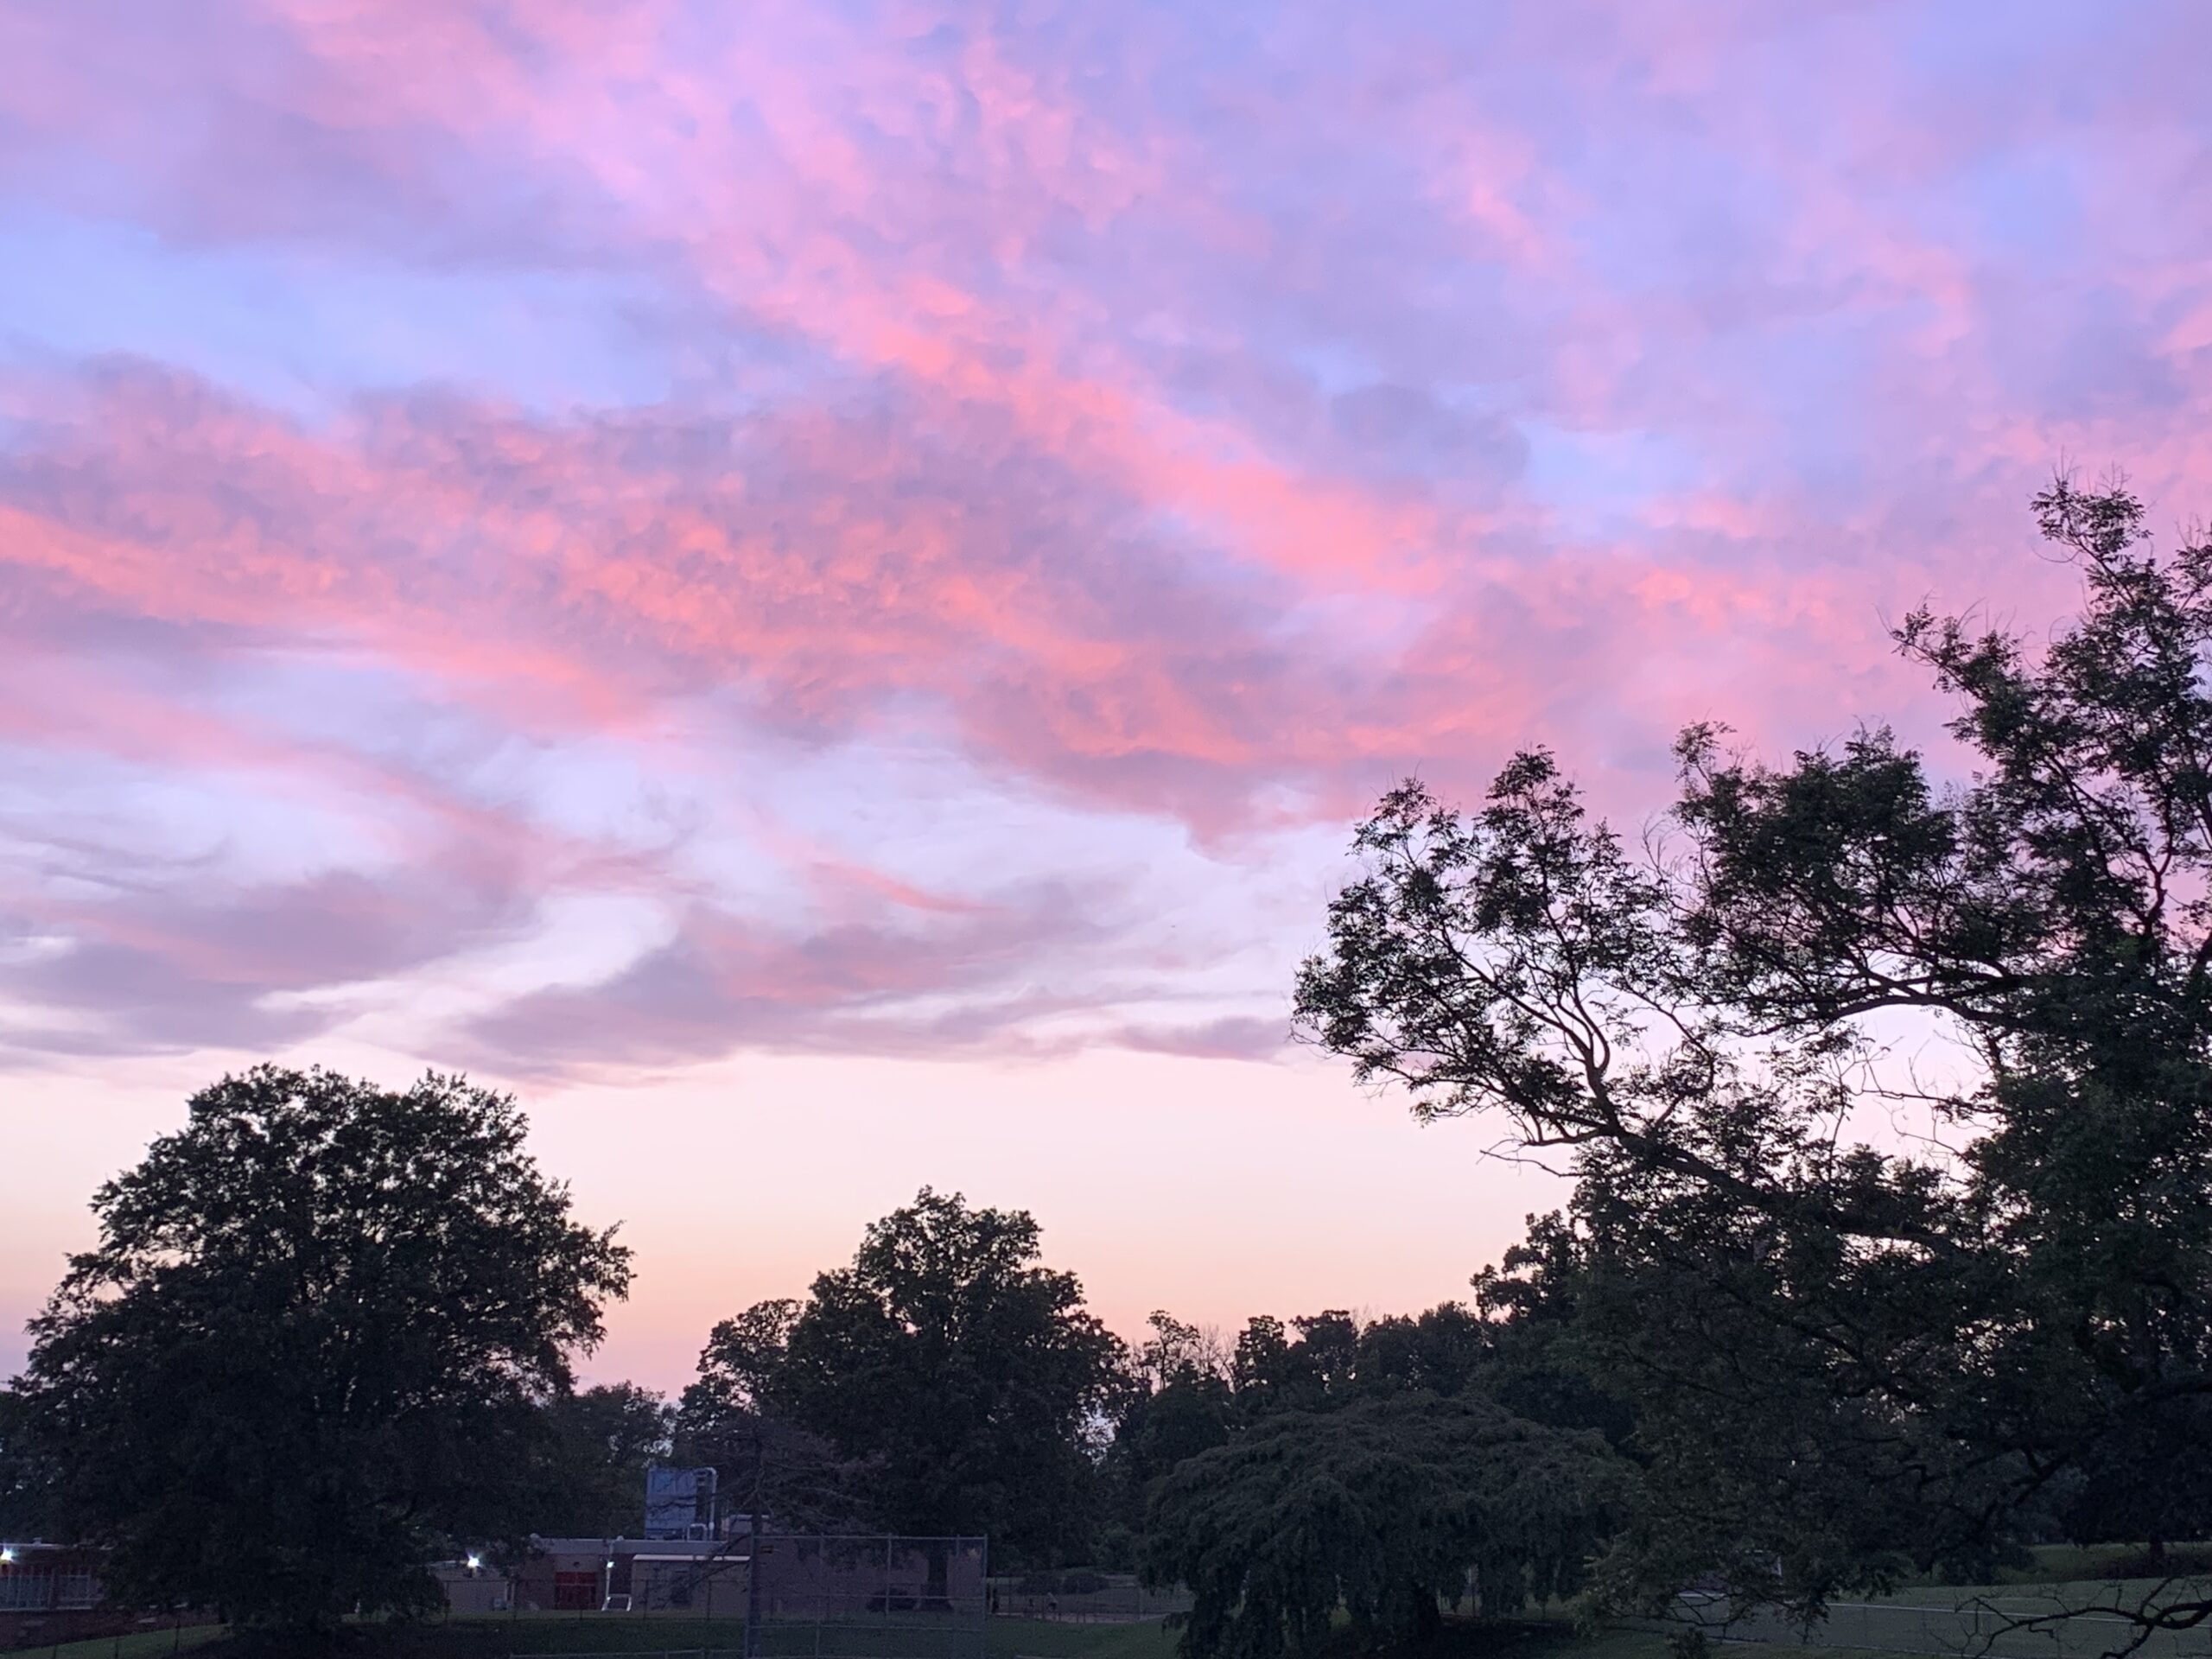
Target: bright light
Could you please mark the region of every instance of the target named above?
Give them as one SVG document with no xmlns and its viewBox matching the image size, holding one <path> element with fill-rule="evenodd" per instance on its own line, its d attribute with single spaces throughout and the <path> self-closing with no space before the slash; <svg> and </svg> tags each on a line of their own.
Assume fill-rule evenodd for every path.
<svg viewBox="0 0 2212 1659">
<path fill-rule="evenodd" d="M 16 1553 L 12 1548 L 0 1546 L 0 1565 L 12 1565 L 16 1560 Z"/>
<path fill-rule="evenodd" d="M 474 1571 L 480 1569 L 481 1563 L 480 1557 L 473 1554 L 467 1556 L 466 1565 L 470 1571 Z"/>
</svg>

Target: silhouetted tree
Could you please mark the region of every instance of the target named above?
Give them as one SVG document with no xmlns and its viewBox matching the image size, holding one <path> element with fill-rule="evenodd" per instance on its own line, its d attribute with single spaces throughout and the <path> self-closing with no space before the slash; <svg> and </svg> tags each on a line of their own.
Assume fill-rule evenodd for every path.
<svg viewBox="0 0 2212 1659">
<path fill-rule="evenodd" d="M 763 1301 L 715 1325 L 701 1356 L 697 1379 L 684 1390 L 675 1418 L 675 1454 L 680 1465 L 715 1466 L 727 1510 L 757 1510 L 778 1529 L 834 1532 L 873 1529 L 885 1523 L 876 1498 L 880 1471 L 865 1458 L 847 1458 L 824 1437 L 807 1431 L 785 1417 L 773 1389 L 787 1358 L 787 1343 L 803 1304 L 787 1299 Z"/>
<path fill-rule="evenodd" d="M 609 1536 L 638 1534 L 643 1522 L 647 1465 L 669 1458 L 675 1412 L 658 1393 L 625 1382 L 557 1394 L 543 1408 L 548 1434 L 543 1456 L 544 1492 L 533 1509 L 533 1530 L 550 1536 Z"/>
<path fill-rule="evenodd" d="M 1085 1308 L 1076 1276 L 1042 1266 L 1038 1224 L 1026 1212 L 970 1208 L 961 1196 L 924 1189 L 913 1204 L 871 1225 L 849 1267 L 819 1274 L 803 1304 L 762 1304 L 718 1329 L 703 1358 L 696 1421 L 709 1422 L 715 1397 L 817 1437 L 845 1462 L 867 1465 L 880 1525 L 909 1534 L 989 1534 L 996 1559 L 1020 1563 L 1080 1552 L 1095 1519 L 1097 1463 L 1125 1373 L 1122 1345 Z"/>
<path fill-rule="evenodd" d="M 1228 1444 L 1185 1461 L 1154 1489 L 1143 1547 L 1146 1576 L 1157 1585 L 1187 1584 L 1195 1597 L 1182 1648 L 1195 1659 L 1270 1659 L 1319 1650 L 1341 1606 L 1367 1648 L 1433 1634 L 1444 1603 L 1472 1602 L 1484 1614 L 1512 1614 L 1531 1599 L 1574 1593 L 1586 1563 L 1618 1522 L 1631 1474 L 1599 1437 L 1554 1431 L 1515 1418 L 1484 1399 L 1397 1393 L 1323 1413 L 1285 1412 L 1258 1423 Z"/>
<path fill-rule="evenodd" d="M 1527 1238 L 1509 1249 L 1501 1262 L 1475 1275 L 1476 1300 L 1487 1344 L 1481 1378 L 1485 1392 L 1510 1411 L 1552 1427 L 1599 1429 L 1617 1449 L 1628 1447 L 1637 1427 L 1637 1413 L 1624 1389 L 1607 1380 L 1608 1354 L 1592 1344 L 1581 1316 L 1586 1261 L 1571 1223 L 1556 1213 L 1529 1217 Z"/>
<path fill-rule="evenodd" d="M 1142 1527 L 1147 1497 L 1154 1484 L 1182 1462 L 1228 1440 L 1236 1412 L 1229 1355 L 1218 1340 L 1160 1310 L 1147 1320 L 1152 1334 L 1131 1356 L 1131 1385 L 1126 1389 L 1103 1465 L 1109 1492 L 1105 1509 L 1125 1534 L 1133 1537 Z"/>
<path fill-rule="evenodd" d="M 1487 1373 L 1491 1358 L 1492 1334 L 1478 1313 L 1463 1304 L 1447 1301 L 1413 1317 L 1392 1316 L 1370 1322 L 1359 1332 L 1356 1370 L 1358 1390 L 1363 1395 L 1421 1390 L 1450 1398 L 1476 1385 Z"/>
<path fill-rule="evenodd" d="M 601 1302 L 627 1287 L 628 1251 L 572 1219 L 566 1190 L 545 1178 L 523 1149 L 525 1123 L 512 1099 L 433 1073 L 400 1093 L 335 1075 L 262 1066 L 194 1095 L 184 1128 L 155 1141 L 140 1166 L 100 1187 L 92 1203 L 100 1230 L 31 1326 L 35 1344 L 18 1389 L 35 1452 L 60 1474 L 52 1497 L 56 1525 L 111 1545 L 110 1586 L 127 1599 L 213 1605 L 243 1624 L 326 1629 L 349 1610 L 421 1611 L 439 1599 L 424 1564 L 458 1541 L 515 1539 L 529 1530 L 548 1402 L 569 1387 L 569 1356 L 598 1342 Z"/>
<path fill-rule="evenodd" d="M 1496 1113 L 1529 1146 L 1569 1148 L 1580 1174 L 1571 1214 L 1543 1243 L 1570 1271 L 1577 1325 L 1638 1414 L 1647 1498 L 1612 1567 L 1622 1592 L 1653 1595 L 1718 1566 L 1746 1591 L 1814 1607 L 1840 1586 L 1878 1585 L 1911 1561 L 1982 1561 L 2053 1511 L 2075 1529 L 2177 1537 L 2212 1518 L 2212 545 L 2156 555 L 2132 495 L 2060 483 L 2036 500 L 2039 526 L 2081 571 L 2084 611 L 2043 645 L 1916 610 L 1894 638 L 1962 707 L 1950 731 L 1973 758 L 1970 778 L 1945 788 L 1885 728 L 1770 769 L 1730 750 L 1715 726 L 1684 733 L 1672 836 L 1640 858 L 1586 810 L 1548 753 L 1516 756 L 1478 812 L 1462 816 L 1410 784 L 1388 796 L 1356 837 L 1370 868 L 1331 906 L 1330 948 L 1300 975 L 1300 1025 L 1368 1077 L 1402 1084 L 1422 1118 Z M 1855 1109 L 1924 1108 L 1930 1139 L 1903 1148 L 1861 1144 L 1846 1131 Z M 1946 1071 L 1915 1076 L 1884 1046 L 1907 1021 L 1953 1039 Z M 2202 1618 L 2212 1604 L 2182 1604 L 2165 1621 Z"/>
</svg>

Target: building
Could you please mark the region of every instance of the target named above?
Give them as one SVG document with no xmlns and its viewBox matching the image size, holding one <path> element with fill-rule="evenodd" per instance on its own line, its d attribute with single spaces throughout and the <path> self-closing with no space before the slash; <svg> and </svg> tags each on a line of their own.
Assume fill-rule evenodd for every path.
<svg viewBox="0 0 2212 1659">
<path fill-rule="evenodd" d="M 54 1643 L 203 1621 L 204 1615 L 175 1611 L 156 1611 L 108 1605 L 103 1581 L 106 1554 L 98 1548 L 26 1541 L 0 1541 L 0 1649 L 48 1646 Z"/>
<path fill-rule="evenodd" d="M 711 1466 L 680 1468 L 649 1464 L 646 1471 L 646 1491 L 643 1536 L 649 1540 L 708 1538 L 715 1535 L 719 1507 L 717 1498 L 718 1471 Z"/>
<path fill-rule="evenodd" d="M 454 1612 L 683 1610 L 709 1616 L 741 1616 L 754 1592 L 748 1581 L 753 1549 L 760 1550 L 759 1600 L 763 1617 L 828 1622 L 899 1614 L 981 1613 L 985 1602 L 987 1557 L 982 1540 L 815 1535 L 764 1532 L 757 1540 L 750 1536 L 750 1516 L 740 1516 L 722 1538 L 534 1537 L 530 1554 L 507 1574 L 464 1562 L 444 1563 L 436 1569 Z"/>
<path fill-rule="evenodd" d="M 104 1555 L 98 1550 L 35 1541 L 0 1543 L 0 1614 L 86 1611 L 98 1606 L 104 1599 L 100 1573 Z"/>
<path fill-rule="evenodd" d="M 504 1582 L 516 1608 L 522 1611 L 597 1611 L 612 1605 L 643 1609 L 702 1605 L 736 1612 L 742 1609 L 746 1548 L 742 1540 L 537 1537 L 529 1554 Z M 457 1612 L 474 1597 L 474 1586 L 448 1583 L 448 1600 Z"/>
<path fill-rule="evenodd" d="M 486 1564 L 480 1555 L 463 1559 L 434 1563 L 430 1570 L 439 1584 L 449 1611 L 457 1615 L 478 1615 L 508 1611 L 512 1605 L 513 1580 Z"/>
</svg>

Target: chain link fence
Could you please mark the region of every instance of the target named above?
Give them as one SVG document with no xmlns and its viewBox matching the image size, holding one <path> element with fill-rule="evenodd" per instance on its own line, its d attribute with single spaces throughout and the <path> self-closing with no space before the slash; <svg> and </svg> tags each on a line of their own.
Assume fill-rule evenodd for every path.
<svg viewBox="0 0 2212 1659">
<path fill-rule="evenodd" d="M 2212 1583 L 2186 1584 L 2096 1585 L 2005 1587 L 1959 1592 L 1948 1599 L 1916 1602 L 1897 1600 L 1832 1603 L 1825 1618 L 1805 1626 L 1770 1611 L 1729 1620 L 1719 1600 L 1683 1599 L 1683 1620 L 1702 1627 L 1713 1640 L 1801 1645 L 1811 1648 L 1944 1656 L 1948 1659 L 2094 1659 L 2126 1649 L 2138 1659 L 2212 1659 L 2212 1623 L 2192 1630 L 2143 1631 L 2120 1611 L 2212 1595 Z"/>
<path fill-rule="evenodd" d="M 1189 1611 L 1193 1600 L 1188 1591 L 1179 1589 L 1164 1592 L 1145 1588 L 1131 1573 L 1111 1574 L 1077 1570 L 992 1580 L 989 1600 L 992 1611 L 1000 1616 L 1077 1624 L 1135 1624 Z"/>
</svg>

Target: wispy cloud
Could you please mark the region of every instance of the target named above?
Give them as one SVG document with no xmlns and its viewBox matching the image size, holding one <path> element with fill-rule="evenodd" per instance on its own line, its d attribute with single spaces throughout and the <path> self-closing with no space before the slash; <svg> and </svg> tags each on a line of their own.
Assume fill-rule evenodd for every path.
<svg viewBox="0 0 2212 1659">
<path fill-rule="evenodd" d="M 0 763 L 39 796 L 0 803 L 0 1052 L 32 1065 L 106 1052 L 274 1047 L 351 1029 L 480 962 L 542 952 L 559 970 L 486 977 L 408 1046 L 536 1077 L 677 1067 L 747 1048 L 1019 1056 L 1090 1044 L 1240 1058 L 1274 1052 L 1287 963 L 1309 936 L 1343 818 L 1406 770 L 1470 787 L 1516 742 L 1558 741 L 1631 817 L 1654 804 L 1674 721 L 1719 713 L 1775 741 L 1815 741 L 1905 699 L 1877 618 L 1932 590 L 1967 602 L 2018 588 L 2020 501 L 2054 461 L 2122 461 L 2177 518 L 2212 502 L 2212 131 L 2191 77 L 2212 26 L 2190 4 L 1935 11 L 1905 4 L 1427 7 L 1384 17 L 1161 6 L 1039 19 L 949 4 L 705 6 L 238 1 L 183 13 L 104 0 L 1 14 L 0 245 L 20 291 L 0 332 Z"/>
</svg>

